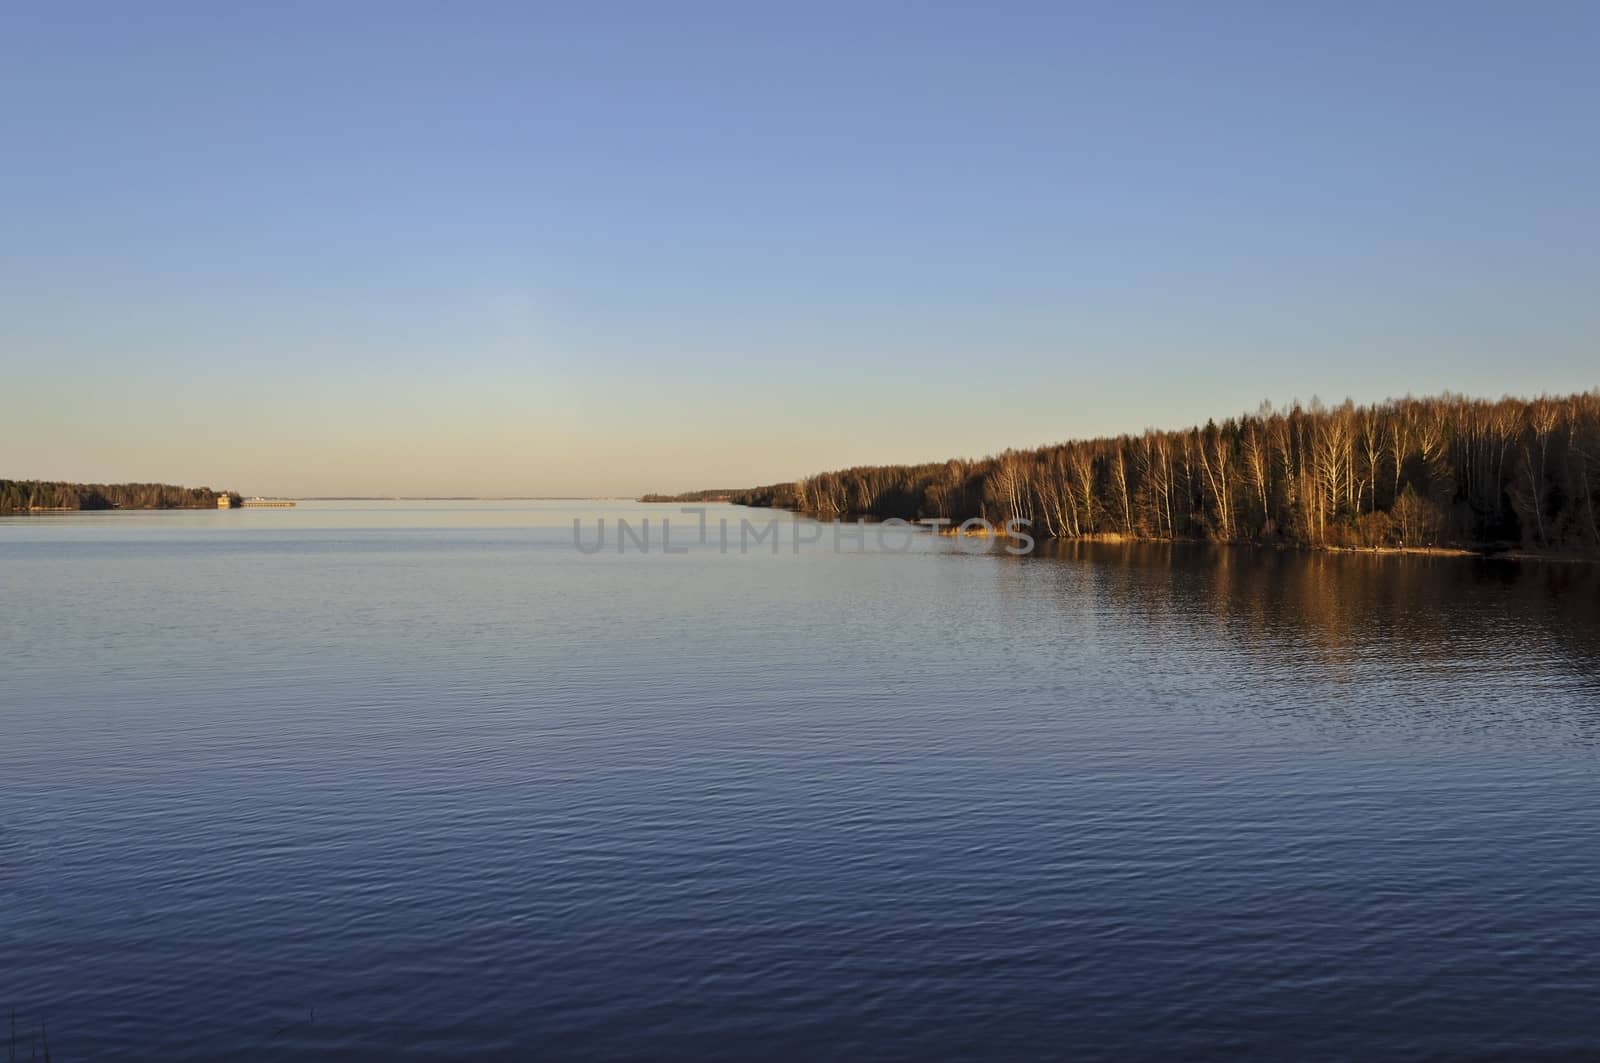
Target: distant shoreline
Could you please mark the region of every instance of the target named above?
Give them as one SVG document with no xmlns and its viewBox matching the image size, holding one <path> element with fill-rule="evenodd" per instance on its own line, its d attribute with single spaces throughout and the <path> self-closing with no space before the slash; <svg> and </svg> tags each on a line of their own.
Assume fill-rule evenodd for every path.
<svg viewBox="0 0 1600 1063">
<path fill-rule="evenodd" d="M 192 488 L 166 484 L 93 484 L 57 481 L 0 479 L 0 514 L 185 510 L 207 510 L 217 508 L 221 497 L 233 500 L 228 508 L 244 508 L 247 501 L 290 503 L 296 501 L 339 502 L 481 501 L 486 502 L 537 501 L 566 502 L 601 502 L 634 501 L 633 496 L 462 496 L 256 495 L 248 496 L 236 491 L 219 491 L 208 487 Z"/>
<path fill-rule="evenodd" d="M 159 483 L 92 484 L 56 481 L 0 479 L 0 513 L 139 510 L 197 510 L 219 508 L 219 501 L 228 500 L 231 506 L 243 500 L 238 492 L 201 487 L 195 488 Z"/>
<path fill-rule="evenodd" d="M 649 493 L 639 497 L 635 501 L 648 504 L 692 503 L 724 503 L 731 502 L 735 496 L 749 493 L 748 489 L 710 489 L 676 494 L 663 494 Z"/>
</svg>

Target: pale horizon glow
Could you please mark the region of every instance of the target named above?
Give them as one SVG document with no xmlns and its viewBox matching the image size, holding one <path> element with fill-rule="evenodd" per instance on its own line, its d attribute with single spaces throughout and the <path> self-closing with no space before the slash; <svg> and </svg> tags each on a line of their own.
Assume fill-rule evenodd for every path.
<svg viewBox="0 0 1600 1063">
<path fill-rule="evenodd" d="M 157 481 L 282 496 L 611 497 L 764 484 L 849 465 L 971 457 L 1053 441 L 1187 426 L 1297 399 L 1365 402 L 1448 390 L 1480 397 L 1583 391 L 1600 385 L 1600 209 L 1597 205 L 1600 7 L 1413 4 L 1364 13 L 1232 5 L 1127 8 L 645 5 L 605 10 L 488 4 L 462 10 L 402 5 L 211 7 L 160 3 L 0 9 L 0 202 L 7 236 L 0 243 L 0 478 L 102 482 Z"/>
</svg>

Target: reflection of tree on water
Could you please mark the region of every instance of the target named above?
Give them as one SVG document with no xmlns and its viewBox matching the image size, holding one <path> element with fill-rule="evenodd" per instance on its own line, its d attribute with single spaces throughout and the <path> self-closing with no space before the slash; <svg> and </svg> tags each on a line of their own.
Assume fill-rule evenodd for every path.
<svg viewBox="0 0 1600 1063">
<path fill-rule="evenodd" d="M 1507 701 L 1552 711 L 1564 704 L 1585 710 L 1582 730 L 1600 739 L 1600 568 L 1589 564 L 1512 562 L 1453 557 L 1345 554 L 1162 543 L 1104 544 L 1066 541 L 1042 544 L 1037 555 L 1016 562 L 1062 598 L 1087 594 L 1101 603 L 1093 608 L 1098 632 L 1120 640 L 1122 652 L 1169 655 L 1201 672 L 1219 654 L 1247 667 L 1259 685 L 1241 700 L 1267 689 L 1301 707 L 1313 687 L 1328 709 L 1352 695 L 1362 698 L 1366 711 L 1456 713 L 1484 724 Z"/>
</svg>

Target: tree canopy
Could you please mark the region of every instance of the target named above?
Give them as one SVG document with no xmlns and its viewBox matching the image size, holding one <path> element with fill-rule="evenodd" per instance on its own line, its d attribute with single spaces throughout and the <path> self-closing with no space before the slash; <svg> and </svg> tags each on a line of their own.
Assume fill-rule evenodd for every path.
<svg viewBox="0 0 1600 1063">
<path fill-rule="evenodd" d="M 981 458 L 911 466 L 860 466 L 733 494 L 736 503 L 792 509 L 822 519 L 986 519 L 996 524 L 1012 518 L 1030 519 L 1036 534 L 1060 539 L 1115 537 L 1346 546 L 1496 545 L 1600 555 L 1600 394 L 1599 390 L 1566 396 L 1490 401 L 1451 395 L 1391 400 L 1373 405 L 1298 403 L 1186 429 L 1068 442 Z"/>
</svg>

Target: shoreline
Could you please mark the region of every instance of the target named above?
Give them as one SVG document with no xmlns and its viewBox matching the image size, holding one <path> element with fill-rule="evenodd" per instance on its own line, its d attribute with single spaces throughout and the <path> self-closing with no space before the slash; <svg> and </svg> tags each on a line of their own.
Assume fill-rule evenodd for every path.
<svg viewBox="0 0 1600 1063">
<path fill-rule="evenodd" d="M 1036 534 L 1032 536 L 1039 544 L 1090 543 L 1110 545 L 1155 544 L 1235 547 L 1292 552 L 1390 556 L 1407 556 L 1582 564 L 1600 564 L 1600 557 L 1557 553 L 1541 553 L 1520 548 L 1500 549 L 1493 545 L 1471 546 L 1349 546 L 1254 542 L 1246 540 L 1212 540 L 1188 538 L 1151 538 L 1116 532 L 1099 532 L 1075 537 L 1059 538 Z M 994 529 L 979 527 L 964 530 L 957 526 L 941 526 L 930 530 L 938 537 L 1011 540 L 997 525 Z M 785 508 L 745 506 L 752 509 L 767 508 L 773 511 L 820 522 L 820 518 Z M 882 524 L 882 519 L 860 517 L 869 524 Z"/>
</svg>

